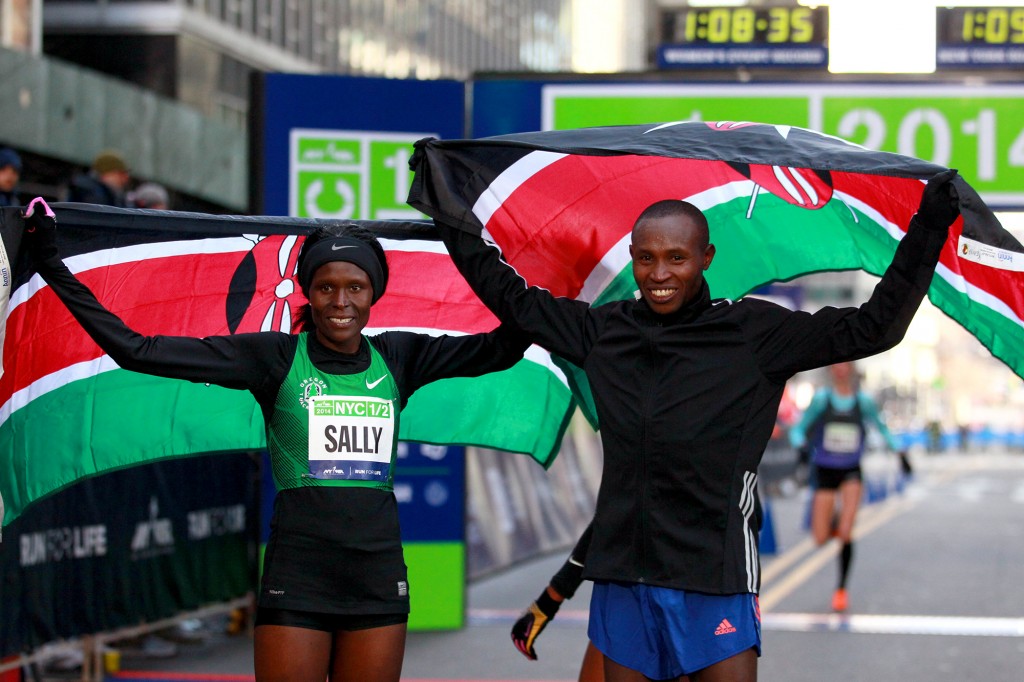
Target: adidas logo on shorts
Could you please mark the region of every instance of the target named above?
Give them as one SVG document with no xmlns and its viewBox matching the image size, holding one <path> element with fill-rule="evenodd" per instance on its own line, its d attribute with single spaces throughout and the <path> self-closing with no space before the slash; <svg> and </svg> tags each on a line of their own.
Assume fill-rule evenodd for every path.
<svg viewBox="0 0 1024 682">
<path fill-rule="evenodd" d="M 723 619 L 716 629 L 714 634 L 717 636 L 736 632 L 736 628 L 726 619 Z"/>
</svg>

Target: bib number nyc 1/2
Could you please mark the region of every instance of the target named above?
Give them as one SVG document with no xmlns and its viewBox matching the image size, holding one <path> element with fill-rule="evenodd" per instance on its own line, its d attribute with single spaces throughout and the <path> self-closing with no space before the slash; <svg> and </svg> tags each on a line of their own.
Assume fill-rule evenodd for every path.
<svg viewBox="0 0 1024 682">
<path fill-rule="evenodd" d="M 392 401 L 372 397 L 312 396 L 309 400 L 309 473 L 313 478 L 329 480 L 351 480 L 386 481 L 389 477 L 395 429 L 395 410 Z"/>
</svg>

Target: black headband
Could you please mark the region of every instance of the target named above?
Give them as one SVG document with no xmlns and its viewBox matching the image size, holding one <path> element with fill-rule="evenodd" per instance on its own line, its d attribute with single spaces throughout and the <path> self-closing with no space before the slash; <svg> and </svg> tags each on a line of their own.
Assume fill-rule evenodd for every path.
<svg viewBox="0 0 1024 682">
<path fill-rule="evenodd" d="M 353 263 L 367 273 L 373 290 L 372 304 L 376 302 L 383 295 L 386 284 L 381 263 L 376 253 L 366 242 L 350 237 L 334 237 L 324 239 L 309 248 L 299 266 L 298 275 L 299 284 L 307 298 L 312 277 L 319 267 L 327 263 L 340 261 Z"/>
</svg>

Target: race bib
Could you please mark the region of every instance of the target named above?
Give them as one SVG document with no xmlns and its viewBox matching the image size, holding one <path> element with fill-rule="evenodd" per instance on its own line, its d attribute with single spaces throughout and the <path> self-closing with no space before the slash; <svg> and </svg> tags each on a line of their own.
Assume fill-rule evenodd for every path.
<svg viewBox="0 0 1024 682">
<path fill-rule="evenodd" d="M 861 437 L 861 430 L 858 425 L 844 422 L 827 422 L 823 430 L 823 445 L 825 450 L 834 453 L 850 453 L 857 452 L 860 447 Z"/>
<path fill-rule="evenodd" d="M 395 408 L 392 401 L 372 397 L 310 396 L 309 401 L 309 475 L 314 478 L 332 480 L 360 480 L 385 481 L 389 478 L 395 430 Z"/>
</svg>

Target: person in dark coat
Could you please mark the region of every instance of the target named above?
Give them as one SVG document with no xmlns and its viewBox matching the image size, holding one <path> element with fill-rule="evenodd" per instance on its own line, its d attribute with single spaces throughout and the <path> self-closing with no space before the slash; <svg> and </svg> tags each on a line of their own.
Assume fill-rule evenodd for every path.
<svg viewBox="0 0 1024 682">
<path fill-rule="evenodd" d="M 96 156 L 88 173 L 76 175 L 72 180 L 69 188 L 68 201 L 120 207 L 127 207 L 126 192 L 131 178 L 128 165 L 121 154 L 111 149 L 100 153 Z"/>
</svg>

